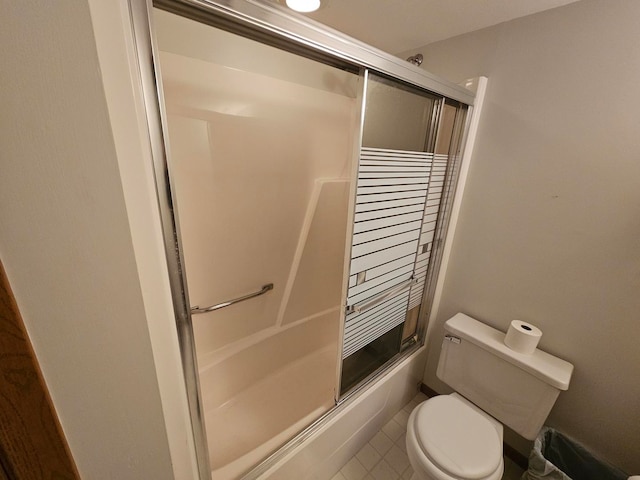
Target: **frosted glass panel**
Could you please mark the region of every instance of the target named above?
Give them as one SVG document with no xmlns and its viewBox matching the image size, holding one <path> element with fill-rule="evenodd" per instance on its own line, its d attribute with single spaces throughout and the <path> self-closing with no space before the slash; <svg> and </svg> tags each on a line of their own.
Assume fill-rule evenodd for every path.
<svg viewBox="0 0 640 480">
<path fill-rule="evenodd" d="M 441 208 L 449 192 L 450 152 L 456 153 L 464 116 L 458 114 L 460 107 L 429 93 L 370 73 L 367 84 L 362 146 L 359 161 L 357 191 L 347 298 L 348 306 L 344 331 L 341 394 L 346 392 L 400 352 L 404 340 L 410 346 L 418 327 L 420 310 L 435 249 L 434 244 L 442 215 Z"/>
<path fill-rule="evenodd" d="M 409 302 L 422 228 L 433 163 L 433 154 L 419 151 L 407 151 L 362 147 L 359 161 L 358 180 L 347 297 L 348 308 L 345 323 L 342 354 L 343 360 L 341 387 L 342 394 L 398 353 L 400 349 L 402 328 Z"/>
</svg>

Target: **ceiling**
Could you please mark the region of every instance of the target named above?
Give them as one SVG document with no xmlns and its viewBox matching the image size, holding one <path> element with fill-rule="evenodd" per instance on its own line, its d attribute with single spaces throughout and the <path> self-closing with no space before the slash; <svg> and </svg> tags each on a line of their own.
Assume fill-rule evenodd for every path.
<svg viewBox="0 0 640 480">
<path fill-rule="evenodd" d="M 319 10 L 307 15 L 313 19 L 385 51 L 394 54 L 441 40 L 549 9 L 572 3 L 578 0 L 322 0 L 323 4 Z"/>
</svg>

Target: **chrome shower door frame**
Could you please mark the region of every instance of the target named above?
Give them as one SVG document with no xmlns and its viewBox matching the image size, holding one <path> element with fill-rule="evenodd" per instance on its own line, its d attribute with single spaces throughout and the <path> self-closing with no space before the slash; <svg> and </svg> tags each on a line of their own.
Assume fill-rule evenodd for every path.
<svg viewBox="0 0 640 480">
<path fill-rule="evenodd" d="M 210 480 L 211 476 L 191 315 L 177 213 L 176 199 L 172 187 L 170 164 L 168 160 L 167 131 L 157 50 L 151 23 L 151 9 L 155 6 L 173 13 L 269 44 L 290 52 L 357 73 L 364 77 L 366 71 L 372 71 L 471 106 L 474 101 L 474 94 L 464 88 L 435 76 L 405 61 L 300 16 L 288 13 L 282 8 L 262 0 L 126 0 L 137 54 L 138 78 L 144 99 L 148 138 L 152 153 L 156 187 L 178 338 L 190 412 L 199 477 L 203 480 Z M 325 417 L 335 415 L 335 408 L 304 431 L 289 444 L 296 445 L 303 441 Z M 268 461 L 278 460 L 277 451 Z M 257 468 L 253 476 L 265 468 Z"/>
</svg>

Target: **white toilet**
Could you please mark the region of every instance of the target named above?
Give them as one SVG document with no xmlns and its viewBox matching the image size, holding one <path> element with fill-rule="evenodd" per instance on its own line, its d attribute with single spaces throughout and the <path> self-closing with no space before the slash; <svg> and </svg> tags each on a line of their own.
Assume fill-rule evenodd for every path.
<svg viewBox="0 0 640 480">
<path fill-rule="evenodd" d="M 539 350 L 530 355 L 517 353 L 504 344 L 505 334 L 459 312 L 445 323 L 445 335 L 436 375 L 454 389 L 456 393 L 433 397 L 417 406 L 410 415 L 407 427 L 407 453 L 414 472 L 412 480 L 500 480 L 504 470 L 502 449 L 503 423 L 530 441 L 536 437 L 561 391 L 568 388 L 573 366 L 569 363 Z"/>
</svg>

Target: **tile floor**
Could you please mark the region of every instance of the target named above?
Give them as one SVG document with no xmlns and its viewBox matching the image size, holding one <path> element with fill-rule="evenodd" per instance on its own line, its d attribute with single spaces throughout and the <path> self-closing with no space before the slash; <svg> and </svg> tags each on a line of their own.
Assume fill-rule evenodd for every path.
<svg viewBox="0 0 640 480">
<path fill-rule="evenodd" d="M 419 393 L 400 411 L 353 457 L 343 467 L 331 480 L 409 480 L 413 473 L 406 454 L 405 436 L 407 422 L 412 409 L 427 398 L 423 393 Z M 519 466 L 505 456 L 505 470 L 502 480 L 519 480 L 523 472 Z"/>
</svg>

